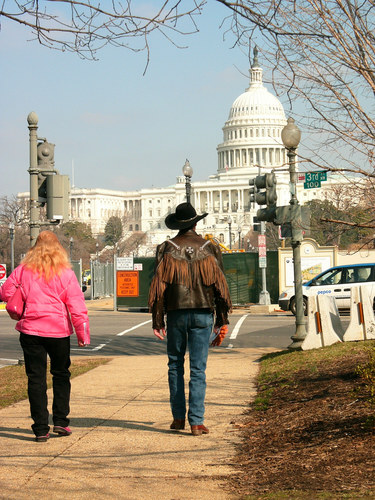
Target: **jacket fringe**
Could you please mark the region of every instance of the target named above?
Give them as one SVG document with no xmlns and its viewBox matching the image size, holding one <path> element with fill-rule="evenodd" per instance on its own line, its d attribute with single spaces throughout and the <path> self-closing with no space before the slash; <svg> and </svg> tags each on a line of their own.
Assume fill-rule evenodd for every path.
<svg viewBox="0 0 375 500">
<path fill-rule="evenodd" d="M 150 286 L 148 305 L 151 311 L 154 302 L 163 297 L 167 284 L 180 284 L 185 286 L 190 289 L 195 287 L 200 279 L 205 286 L 209 286 L 214 285 L 222 298 L 230 308 L 231 302 L 228 286 L 224 274 L 219 267 L 214 256 L 209 255 L 202 259 L 197 259 L 192 261 L 188 261 L 184 259 L 177 259 L 167 252 L 163 257 L 158 266 Z"/>
</svg>

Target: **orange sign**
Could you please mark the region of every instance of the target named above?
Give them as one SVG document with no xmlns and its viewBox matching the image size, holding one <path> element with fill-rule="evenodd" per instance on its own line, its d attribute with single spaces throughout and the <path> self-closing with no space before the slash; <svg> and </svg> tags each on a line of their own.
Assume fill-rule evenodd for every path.
<svg viewBox="0 0 375 500">
<path fill-rule="evenodd" d="M 139 297 L 139 271 L 117 271 L 117 297 Z"/>
</svg>

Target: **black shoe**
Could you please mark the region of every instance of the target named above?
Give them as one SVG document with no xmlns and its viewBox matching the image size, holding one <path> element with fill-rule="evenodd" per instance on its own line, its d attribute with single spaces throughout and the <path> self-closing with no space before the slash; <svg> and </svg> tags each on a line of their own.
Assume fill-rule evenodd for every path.
<svg viewBox="0 0 375 500">
<path fill-rule="evenodd" d="M 50 438 L 50 434 L 48 432 L 46 435 L 38 436 L 35 437 L 35 441 L 38 442 L 45 442 Z"/>
<path fill-rule="evenodd" d="M 177 430 L 183 430 L 185 427 L 185 419 L 174 419 L 170 426 L 170 429 Z"/>
</svg>

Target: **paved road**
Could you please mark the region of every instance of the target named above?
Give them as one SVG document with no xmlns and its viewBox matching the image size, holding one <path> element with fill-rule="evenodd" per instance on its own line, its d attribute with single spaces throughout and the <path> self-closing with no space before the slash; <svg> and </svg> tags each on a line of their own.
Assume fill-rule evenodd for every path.
<svg viewBox="0 0 375 500">
<path fill-rule="evenodd" d="M 151 329 L 151 319 L 149 313 L 133 312 L 124 312 L 103 311 L 90 313 L 91 339 L 91 345 L 84 349 L 78 349 L 76 342 L 76 338 L 72 336 L 72 355 L 94 355 L 105 356 L 127 355 L 131 356 L 165 354 L 166 343 L 157 340 L 154 336 Z M 286 348 L 290 343 L 290 338 L 294 331 L 295 319 L 291 316 L 277 316 L 255 315 L 235 312 L 231 314 L 229 332 L 222 345 L 225 348 L 237 348 L 272 347 L 282 349 Z M 0 314 L 0 364 L 7 364 L 23 358 L 22 351 L 19 345 L 17 332 L 14 330 L 15 322 L 10 319 L 3 310 Z"/>
</svg>

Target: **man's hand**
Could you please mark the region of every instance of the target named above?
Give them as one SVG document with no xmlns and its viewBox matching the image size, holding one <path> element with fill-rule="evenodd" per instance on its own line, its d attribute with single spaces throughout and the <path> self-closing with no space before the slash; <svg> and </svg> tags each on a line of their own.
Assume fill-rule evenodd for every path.
<svg viewBox="0 0 375 500">
<path fill-rule="evenodd" d="M 85 342 L 79 341 L 78 342 L 78 346 L 81 347 L 86 347 L 88 344 L 83 343 Z"/>
<path fill-rule="evenodd" d="M 222 325 L 224 326 L 214 328 L 214 332 L 216 335 L 215 339 L 212 341 L 211 346 L 220 346 L 224 339 L 224 338 L 228 332 L 228 325 Z"/>
<path fill-rule="evenodd" d="M 154 335 L 160 339 L 160 340 L 164 340 L 165 336 L 166 338 L 166 333 L 165 328 L 161 328 L 163 329 L 153 329 Z"/>
</svg>

